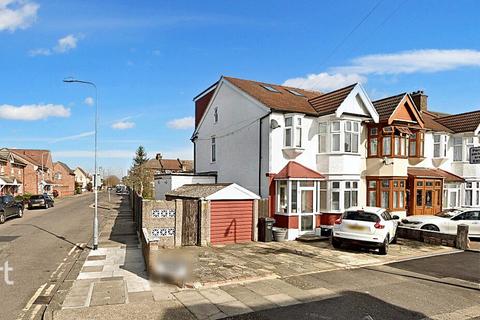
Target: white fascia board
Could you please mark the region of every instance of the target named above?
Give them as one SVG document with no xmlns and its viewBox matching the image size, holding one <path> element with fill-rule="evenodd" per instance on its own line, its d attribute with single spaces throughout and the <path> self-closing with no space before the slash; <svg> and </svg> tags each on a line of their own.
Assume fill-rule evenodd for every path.
<svg viewBox="0 0 480 320">
<path fill-rule="evenodd" d="M 475 130 L 474 133 L 474 135 L 480 135 L 480 123 Z"/>
<path fill-rule="evenodd" d="M 379 116 L 376 110 L 366 92 L 361 84 L 356 84 L 356 85 L 342 103 L 337 109 L 335 113 L 339 119 L 342 115 L 344 111 L 345 107 L 345 102 L 349 100 L 349 98 L 351 98 L 355 99 L 356 95 L 359 94 L 362 101 L 367 109 L 368 113 L 375 123 L 379 123 Z"/>
<path fill-rule="evenodd" d="M 234 183 L 210 195 L 205 198 L 207 200 L 257 200 L 261 198 L 254 193 Z"/>
<path fill-rule="evenodd" d="M 215 88 L 215 91 L 206 108 L 201 118 L 197 127 L 191 136 L 195 136 L 202 125 L 206 116 L 208 112 L 211 108 L 220 90 L 223 85 L 227 85 L 228 86 L 247 99 L 251 101 L 262 110 L 266 112 L 270 112 L 270 108 L 269 108 L 256 99 L 246 93 L 245 92 L 229 82 L 222 76 Z"/>
</svg>

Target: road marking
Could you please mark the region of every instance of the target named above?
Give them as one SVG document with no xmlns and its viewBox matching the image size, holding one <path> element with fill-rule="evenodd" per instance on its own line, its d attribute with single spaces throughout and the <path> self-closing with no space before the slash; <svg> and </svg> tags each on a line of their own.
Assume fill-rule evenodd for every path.
<svg viewBox="0 0 480 320">
<path fill-rule="evenodd" d="M 54 288 L 55 286 L 55 284 L 51 284 L 45 291 L 44 295 L 49 296 Z"/>
<path fill-rule="evenodd" d="M 27 303 L 25 307 L 24 309 L 23 307 L 23 311 L 28 311 L 33 304 L 33 303 L 38 297 L 47 284 L 48 283 L 45 283 L 41 286 L 40 286 L 31 298 Z"/>
<path fill-rule="evenodd" d="M 68 256 L 69 256 L 74 252 L 78 245 L 77 243 L 75 246 L 74 245 L 70 251 L 69 250 Z"/>
<path fill-rule="evenodd" d="M 33 309 L 31 314 L 29 318 L 31 320 L 35 319 L 36 316 L 42 307 L 42 305 L 38 304 L 40 305 L 36 305 Z"/>
</svg>

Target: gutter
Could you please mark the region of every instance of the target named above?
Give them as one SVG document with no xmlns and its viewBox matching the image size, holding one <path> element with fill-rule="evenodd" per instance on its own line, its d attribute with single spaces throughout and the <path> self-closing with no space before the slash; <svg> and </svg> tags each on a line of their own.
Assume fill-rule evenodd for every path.
<svg viewBox="0 0 480 320">
<path fill-rule="evenodd" d="M 261 182 L 262 176 L 261 176 L 262 156 L 262 120 L 271 115 L 272 113 L 272 111 L 270 111 L 270 112 L 263 116 L 259 119 L 259 149 L 258 168 L 258 194 L 261 198 Z"/>
</svg>

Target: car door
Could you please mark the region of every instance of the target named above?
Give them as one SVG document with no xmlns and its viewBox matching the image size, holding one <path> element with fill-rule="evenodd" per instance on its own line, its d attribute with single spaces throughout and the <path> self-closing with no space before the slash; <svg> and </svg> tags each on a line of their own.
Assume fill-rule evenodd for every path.
<svg viewBox="0 0 480 320">
<path fill-rule="evenodd" d="M 472 211 L 467 211 L 460 214 L 451 219 L 451 223 L 449 227 L 450 233 L 457 234 L 457 228 L 459 224 L 465 224 L 469 226 L 469 236 L 477 235 L 476 236 L 480 235 L 480 211 L 476 210 L 470 210 Z"/>
<path fill-rule="evenodd" d="M 392 239 L 395 237 L 396 231 L 398 224 L 398 220 L 393 219 L 393 218 L 390 212 L 386 210 L 381 214 L 381 215 L 385 222 L 386 227 L 390 235 L 390 239 Z"/>
<path fill-rule="evenodd" d="M 5 202 L 4 207 L 5 205 L 5 212 L 7 217 L 11 216 L 16 214 L 16 208 L 14 200 L 12 196 L 5 196 L 4 200 Z"/>
</svg>

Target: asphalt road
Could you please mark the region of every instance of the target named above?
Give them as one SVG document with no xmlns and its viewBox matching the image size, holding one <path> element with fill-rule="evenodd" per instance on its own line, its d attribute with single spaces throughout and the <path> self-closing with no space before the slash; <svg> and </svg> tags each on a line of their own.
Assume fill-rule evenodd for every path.
<svg viewBox="0 0 480 320">
<path fill-rule="evenodd" d="M 78 243 L 88 243 L 92 236 L 92 219 L 93 209 L 89 207 L 93 201 L 93 193 L 65 199 L 57 202 L 53 208 L 47 209 L 25 210 L 24 218 L 16 218 L 10 219 L 4 224 L 0 226 L 0 267 L 4 267 L 6 262 L 11 269 L 8 279 L 14 283 L 9 286 L 4 280 L 5 271 L 0 269 L 0 320 L 16 319 L 19 314 L 39 288 L 48 281 L 50 277 Z"/>
<path fill-rule="evenodd" d="M 480 253 L 464 252 L 414 260 L 382 266 L 371 267 L 349 270 L 336 271 L 293 277 L 287 281 L 296 286 L 302 286 L 323 287 L 333 291 L 335 295 L 319 301 L 289 306 L 252 313 L 229 318 L 240 320 L 279 320 L 288 319 L 303 320 L 350 319 L 366 320 L 389 319 L 423 319 L 441 315 L 440 319 L 480 319 L 480 308 L 477 303 L 480 299 L 480 288 L 478 284 L 480 273 Z M 444 279 L 449 279 L 451 283 L 446 283 Z M 466 287 L 466 280 L 471 287 Z"/>
</svg>

